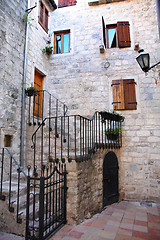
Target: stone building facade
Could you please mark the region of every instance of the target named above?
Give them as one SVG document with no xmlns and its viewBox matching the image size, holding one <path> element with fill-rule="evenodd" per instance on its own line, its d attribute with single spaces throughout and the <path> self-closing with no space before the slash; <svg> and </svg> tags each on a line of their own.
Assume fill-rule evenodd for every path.
<svg viewBox="0 0 160 240">
<path fill-rule="evenodd" d="M 21 114 L 22 85 L 24 69 L 23 70 L 24 60 L 25 36 L 25 30 L 26 26 L 23 20 L 23 16 L 27 7 L 27 1 L 23 0 L 20 4 L 19 1 L 6 1 L 0 0 L 0 10 L 1 14 L 0 21 L 0 49 L 1 57 L 0 55 L 1 67 L 0 95 L 1 96 L 0 105 L 1 116 L 0 119 L 0 147 L 10 147 L 15 154 L 16 154 L 16 158 L 19 158 L 20 150 L 20 136 Z"/>
<path fill-rule="evenodd" d="M 160 138 L 160 109 L 159 102 L 160 92 L 159 67 L 145 75 L 141 70 L 135 60 L 138 54 L 138 49 L 143 48 L 150 53 L 152 65 L 159 60 L 160 45 L 159 40 L 159 3 L 154 0 L 112 0 L 104 1 L 84 0 L 70 1 L 74 3 L 68 6 L 64 6 L 55 1 L 58 7 L 57 9 L 49 5 L 49 1 L 42 1 L 49 13 L 49 28 L 48 33 L 39 22 L 40 2 L 31 0 L 29 8 L 38 4 L 29 14 L 29 30 L 26 87 L 34 86 L 35 80 L 35 72 L 43 77 L 43 89 L 50 93 L 68 106 L 68 114 L 77 114 L 91 118 L 96 111 L 112 111 L 115 107 L 125 118 L 122 131 L 123 148 L 117 149 L 100 150 L 87 162 L 73 163 L 67 163 L 67 182 L 68 186 L 67 199 L 67 219 L 69 223 L 78 223 L 95 212 L 101 210 L 103 206 L 103 164 L 104 158 L 109 151 L 113 151 L 118 158 L 119 172 L 119 199 L 139 201 L 160 201 L 160 152 L 159 148 Z M 22 53 L 24 51 L 25 25 L 16 12 L 17 23 L 13 34 L 11 24 L 5 22 L 11 22 L 14 14 L 10 6 L 8 14 L 3 13 L 2 36 L 1 40 L 4 47 L 1 52 L 3 56 L 3 65 L 2 74 L 5 80 L 0 83 L 3 87 L 0 107 L 5 116 L 1 120 L 1 146 L 3 147 L 4 135 L 11 135 L 7 132 L 12 128 L 14 139 L 12 148 L 16 155 L 19 156 L 20 130 L 20 119 L 21 99 L 19 86 L 22 82 L 24 57 Z M 119 84 L 123 81 L 134 80 L 134 109 L 118 108 L 115 102 L 114 81 Z M 25 166 L 33 162 L 33 154 L 31 136 L 38 126 L 33 124 L 30 127 L 28 118 L 29 106 L 28 98 L 26 98 L 25 109 L 25 149 L 24 160 Z M 107 31 L 109 37 L 109 29 L 116 29 L 119 23 L 128 24 L 130 37 L 128 46 L 120 47 L 119 42 L 113 47 L 109 46 L 109 39 L 107 40 Z M 49 56 L 43 53 L 45 46 L 53 46 L 53 53 Z M 16 9 L 24 10 L 26 6 L 25 0 L 20 3 Z M 2 12 L 8 9 L 8 5 L 2 1 Z M 62 48 L 62 41 L 66 41 L 66 49 Z M 13 35 L 20 31 L 19 39 Z M 34 109 L 31 101 L 31 115 Z M 46 117 L 48 106 L 46 101 Z M 15 74 L 16 82 L 12 81 Z M 63 39 L 67 33 L 67 40 Z M 58 49 L 55 44 L 60 44 Z M 8 35 L 4 32 L 8 29 Z M 9 51 L 14 52 L 11 56 Z M 59 53 L 60 49 L 64 53 Z M 13 41 L 12 37 L 17 39 Z M 16 56 L 16 65 L 14 61 Z"/>
<path fill-rule="evenodd" d="M 34 81 L 34 73 L 35 67 L 45 75 L 43 89 L 47 90 L 59 99 L 67 104 L 70 114 L 79 114 L 83 116 L 92 117 L 95 111 L 113 110 L 113 90 L 112 86 L 113 80 L 132 79 L 136 82 L 135 88 L 137 107 L 133 110 L 120 110 L 119 112 L 125 116 L 125 120 L 123 124 L 123 146 L 117 153 L 119 165 L 119 191 L 121 199 L 143 201 L 159 201 L 160 192 L 159 173 L 160 164 L 159 159 L 159 140 L 160 126 L 159 124 L 160 112 L 158 101 L 159 97 L 159 84 L 158 68 L 150 72 L 146 75 L 140 69 L 135 59 L 138 55 L 138 49 L 143 48 L 150 53 L 152 65 L 159 60 L 158 57 L 160 49 L 159 41 L 158 18 L 157 19 L 159 9 L 155 1 L 140 1 L 136 0 L 116 1 L 85 1 L 81 0 L 76 2 L 73 6 L 59 7 L 50 13 L 49 22 L 49 33 L 51 40 L 50 46 L 53 46 L 54 53 L 49 57 L 43 54 L 41 50 L 46 45 L 44 38 L 48 36 L 41 27 L 37 24 L 38 30 L 31 28 L 30 33 L 28 66 L 28 84 Z M 130 35 L 131 47 L 124 47 L 106 48 L 102 54 L 99 46 L 104 45 L 103 38 L 102 15 L 106 26 L 115 25 L 119 22 L 129 22 Z M 68 31 L 70 36 L 69 51 L 68 53 L 55 54 L 55 37 L 57 33 L 63 34 Z M 75 216 L 78 216 L 78 209 L 80 209 L 82 199 L 73 202 L 71 206 L 75 205 Z M 106 152 L 101 153 L 102 158 L 100 166 L 101 184 L 103 181 L 102 176 L 103 160 Z M 83 200 L 90 199 L 96 199 L 98 190 L 95 185 L 95 195 L 88 197 L 84 196 Z M 77 192 L 79 191 L 81 196 L 84 189 L 78 189 L 78 182 L 77 185 Z M 101 187 L 99 204 L 102 201 L 102 189 Z M 84 172 L 86 167 L 82 162 L 81 166 Z M 69 206 L 73 198 L 68 198 L 68 206 Z M 32 12 L 33 16 L 35 11 L 38 15 L 38 8 Z M 89 213 L 84 213 L 82 219 Z M 87 180 L 92 182 L 92 178 Z M 95 210 L 98 209 L 96 205 Z"/>
</svg>

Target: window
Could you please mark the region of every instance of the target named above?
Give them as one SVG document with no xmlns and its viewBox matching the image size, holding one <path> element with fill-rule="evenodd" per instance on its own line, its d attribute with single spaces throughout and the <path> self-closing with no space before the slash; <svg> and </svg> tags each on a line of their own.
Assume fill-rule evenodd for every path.
<svg viewBox="0 0 160 240">
<path fill-rule="evenodd" d="M 134 79 L 129 79 L 125 80 L 113 80 L 112 83 L 113 99 L 113 106 L 114 110 L 135 110 L 137 109 L 137 105 L 135 91 L 135 87 L 136 81 L 135 83 Z"/>
<path fill-rule="evenodd" d="M 11 135 L 5 135 L 4 138 L 4 147 L 11 147 L 12 145 L 12 140 L 13 136 Z"/>
<path fill-rule="evenodd" d="M 76 2 L 78 1 L 74 0 L 58 0 L 58 8 L 65 7 L 69 6 L 76 5 Z"/>
<path fill-rule="evenodd" d="M 105 23 L 103 17 L 102 18 L 103 35 L 103 39 L 105 47 L 110 48 L 114 48 L 118 47 L 120 48 L 131 47 L 130 35 L 129 22 L 117 22 L 117 24 L 111 25 L 106 25 L 105 27 Z"/>
<path fill-rule="evenodd" d="M 106 30 L 107 34 L 107 48 L 113 48 L 117 47 L 117 26 L 115 25 L 110 25 L 112 26 L 107 26 L 107 32 Z"/>
<path fill-rule="evenodd" d="M 54 52 L 55 54 L 66 53 L 70 52 L 70 31 L 68 30 L 69 31 L 58 32 L 54 33 Z"/>
<path fill-rule="evenodd" d="M 39 19 L 38 21 L 39 23 L 46 32 L 48 33 L 48 11 L 46 7 L 45 6 L 42 1 L 39 1 Z"/>
</svg>

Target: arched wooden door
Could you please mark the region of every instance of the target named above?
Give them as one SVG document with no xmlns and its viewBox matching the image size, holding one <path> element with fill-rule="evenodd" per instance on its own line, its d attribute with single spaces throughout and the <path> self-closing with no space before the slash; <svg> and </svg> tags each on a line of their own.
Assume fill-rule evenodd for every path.
<svg viewBox="0 0 160 240">
<path fill-rule="evenodd" d="M 103 206 L 106 206 L 118 201 L 119 197 L 118 171 L 119 167 L 118 166 L 118 160 L 116 155 L 114 152 L 110 151 L 105 156 L 103 164 Z"/>
</svg>

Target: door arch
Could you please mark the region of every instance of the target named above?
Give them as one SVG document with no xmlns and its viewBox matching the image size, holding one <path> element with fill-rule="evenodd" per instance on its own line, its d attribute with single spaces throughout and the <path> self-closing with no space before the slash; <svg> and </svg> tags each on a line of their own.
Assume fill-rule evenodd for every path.
<svg viewBox="0 0 160 240">
<path fill-rule="evenodd" d="M 117 157 L 115 153 L 111 151 L 110 151 L 105 155 L 103 163 L 103 207 L 104 207 L 113 203 L 117 202 L 119 199 L 119 194 L 118 171 L 119 167 L 118 165 L 118 161 Z"/>
</svg>

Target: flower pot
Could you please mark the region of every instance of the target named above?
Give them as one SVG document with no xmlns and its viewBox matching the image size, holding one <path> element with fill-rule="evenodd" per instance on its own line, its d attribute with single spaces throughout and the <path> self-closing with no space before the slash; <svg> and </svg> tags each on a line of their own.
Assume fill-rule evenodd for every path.
<svg viewBox="0 0 160 240">
<path fill-rule="evenodd" d="M 108 140 L 114 140 L 114 141 L 118 140 L 119 136 L 119 134 L 115 134 L 111 133 L 110 134 L 106 134 Z"/>
<path fill-rule="evenodd" d="M 26 95 L 32 97 L 30 96 L 34 96 L 35 95 L 36 97 L 37 93 L 34 89 L 29 89 L 27 90 L 26 91 Z"/>
</svg>

